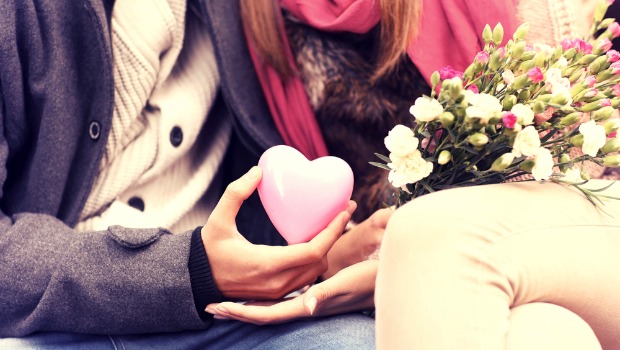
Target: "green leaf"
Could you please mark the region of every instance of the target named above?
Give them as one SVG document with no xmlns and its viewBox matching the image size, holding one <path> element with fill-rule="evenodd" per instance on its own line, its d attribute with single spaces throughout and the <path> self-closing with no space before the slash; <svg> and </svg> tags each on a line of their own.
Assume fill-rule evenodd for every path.
<svg viewBox="0 0 620 350">
<path fill-rule="evenodd" d="M 392 162 L 389 158 L 389 157 L 383 155 L 378 153 L 374 153 L 376 157 L 377 156 L 380 159 L 387 163 L 391 163 Z"/>
<path fill-rule="evenodd" d="M 369 164 L 386 170 L 393 170 L 386 165 L 386 164 L 374 162 L 369 162 Z"/>
</svg>

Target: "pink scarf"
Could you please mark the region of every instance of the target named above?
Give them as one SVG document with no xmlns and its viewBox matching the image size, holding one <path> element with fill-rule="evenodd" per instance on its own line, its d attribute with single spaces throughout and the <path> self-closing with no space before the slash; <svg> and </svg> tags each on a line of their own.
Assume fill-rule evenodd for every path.
<svg viewBox="0 0 620 350">
<path fill-rule="evenodd" d="M 480 36 L 485 24 L 494 25 L 500 21 L 508 38 L 519 25 L 515 15 L 515 0 L 424 0 L 419 36 L 409 47 L 407 52 L 412 61 L 427 80 L 434 71 L 449 65 L 458 70 L 464 70 L 483 46 Z M 268 104 L 276 125 L 286 144 L 296 148 L 311 160 L 329 154 L 300 79 L 295 77 L 283 82 L 273 68 L 260 62 L 255 50 L 251 49 L 251 55 Z M 365 33 L 378 24 L 380 17 L 379 0 L 281 0 L 282 6 L 292 13 L 299 20 L 320 30 Z M 290 48 L 287 52 L 290 64 L 296 65 Z"/>
</svg>

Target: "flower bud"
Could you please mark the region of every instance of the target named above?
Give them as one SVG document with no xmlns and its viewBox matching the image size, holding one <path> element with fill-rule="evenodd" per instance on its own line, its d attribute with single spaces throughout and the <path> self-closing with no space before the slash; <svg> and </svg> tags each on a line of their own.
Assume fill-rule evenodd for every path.
<svg viewBox="0 0 620 350">
<path fill-rule="evenodd" d="M 537 101 L 534 105 L 532 109 L 533 109 L 534 113 L 539 114 L 544 112 L 546 108 L 546 104 L 542 101 Z"/>
<path fill-rule="evenodd" d="M 448 128 L 452 126 L 453 125 L 455 120 L 455 116 L 450 112 L 445 111 L 447 112 L 442 113 L 440 117 L 440 121 L 442 125 L 444 128 Z"/>
<path fill-rule="evenodd" d="M 608 79 L 614 76 L 614 75 L 611 71 L 607 70 L 604 70 L 596 75 L 596 82 L 599 83 Z"/>
<path fill-rule="evenodd" d="M 524 171 L 529 172 L 531 172 L 535 164 L 535 163 L 534 159 L 527 159 L 520 164 L 519 168 Z"/>
<path fill-rule="evenodd" d="M 493 30 L 492 35 L 492 39 L 495 45 L 500 45 L 503 39 L 504 34 L 504 30 L 502 25 L 500 24 L 502 23 L 498 23 Z"/>
<path fill-rule="evenodd" d="M 513 88 L 516 90 L 522 89 L 523 88 L 528 85 L 529 81 L 528 77 L 526 74 L 522 74 L 522 75 L 516 78 L 513 84 Z"/>
<path fill-rule="evenodd" d="M 549 103 L 553 97 L 553 95 L 551 94 L 544 94 L 539 96 L 535 99 L 538 101 L 541 101 L 547 103 Z"/>
<path fill-rule="evenodd" d="M 610 120 L 609 120 L 604 124 L 606 135 L 608 135 L 612 133 L 617 131 L 620 127 L 620 119 L 612 119 Z"/>
<path fill-rule="evenodd" d="M 597 58 L 589 65 L 588 69 L 590 74 L 595 75 L 604 70 L 608 68 L 607 56 L 601 56 Z"/>
<path fill-rule="evenodd" d="M 491 28 L 489 24 L 486 24 L 483 30 L 482 37 L 485 44 L 487 44 L 492 40 L 492 36 L 493 36 Z"/>
<path fill-rule="evenodd" d="M 586 104 L 580 107 L 579 110 L 583 112 L 591 112 L 599 109 L 600 108 L 600 104 L 598 101 L 594 101 Z"/>
<path fill-rule="evenodd" d="M 605 154 L 616 152 L 620 151 L 620 139 L 616 138 L 611 138 L 613 139 L 609 139 L 601 149 L 604 155 Z"/>
<path fill-rule="evenodd" d="M 580 85 L 582 84 L 575 84 L 576 82 L 582 78 L 584 71 L 583 69 L 578 69 L 580 70 L 576 70 L 570 75 L 569 80 L 572 83 L 570 84 Z"/>
<path fill-rule="evenodd" d="M 576 50 L 575 48 L 570 48 L 564 52 L 564 57 L 569 60 L 570 60 L 575 56 L 577 51 Z"/>
<path fill-rule="evenodd" d="M 609 155 L 604 158 L 604 165 L 608 167 L 619 167 L 620 165 L 620 155 L 616 154 L 617 155 Z"/>
<path fill-rule="evenodd" d="M 588 181 L 592 178 L 591 177 L 589 173 L 583 169 L 581 169 L 580 174 L 580 176 L 583 180 Z"/>
<path fill-rule="evenodd" d="M 515 43 L 512 48 L 511 57 L 514 59 L 518 59 L 522 56 L 525 51 L 526 46 L 526 42 L 525 41 L 521 41 L 516 43 Z"/>
<path fill-rule="evenodd" d="M 605 106 L 593 113 L 593 119 L 597 121 L 604 121 L 610 118 L 613 113 L 615 109 L 611 106 Z"/>
<path fill-rule="evenodd" d="M 518 69 L 519 71 L 526 72 L 532 68 L 536 67 L 536 62 L 532 59 L 530 60 L 528 60 L 521 63 Z"/>
<path fill-rule="evenodd" d="M 578 62 L 579 64 L 584 65 L 588 65 L 594 61 L 598 56 L 594 54 L 587 54 L 583 56 L 578 60 Z"/>
<path fill-rule="evenodd" d="M 570 97 L 568 96 L 568 92 L 566 93 L 560 93 L 555 96 L 551 99 L 550 103 L 553 104 L 560 106 L 563 106 L 569 103 L 570 101 Z"/>
<path fill-rule="evenodd" d="M 491 71 L 497 71 L 501 65 L 501 52 L 498 50 L 491 54 L 489 61 L 488 66 Z"/>
<path fill-rule="evenodd" d="M 602 21 L 609 6 L 609 1 L 605 1 L 599 0 L 594 12 L 594 21 L 596 22 L 600 22 Z"/>
<path fill-rule="evenodd" d="M 513 35 L 514 40 L 517 41 L 524 40 L 529 30 L 529 23 L 526 22 L 526 23 L 521 24 L 515 31 Z"/>
<path fill-rule="evenodd" d="M 559 163 L 562 164 L 567 164 L 571 162 L 571 159 L 569 155 L 565 153 L 564 153 L 559 156 Z"/>
<path fill-rule="evenodd" d="M 456 77 L 456 78 L 451 79 L 451 81 L 449 89 L 452 99 L 456 99 L 457 98 L 461 95 L 462 91 L 462 81 L 460 78 Z"/>
<path fill-rule="evenodd" d="M 440 81 L 440 73 L 437 71 L 435 71 L 431 76 L 431 83 L 434 91 L 434 87 L 438 85 Z"/>
<path fill-rule="evenodd" d="M 574 124 L 580 121 L 582 117 L 582 113 L 576 112 L 568 115 L 562 118 L 559 123 L 559 127 L 563 128 Z"/>
<path fill-rule="evenodd" d="M 443 165 L 448 163 L 451 159 L 451 154 L 448 150 L 444 150 L 442 151 L 441 151 L 438 157 L 438 164 Z"/>
<path fill-rule="evenodd" d="M 531 96 L 531 92 L 528 90 L 522 90 L 519 94 L 519 99 L 522 101 L 527 101 L 529 100 Z"/>
<path fill-rule="evenodd" d="M 517 97 L 513 95 L 506 95 L 503 101 L 503 110 L 507 111 L 511 110 L 514 105 L 517 104 Z"/>
<path fill-rule="evenodd" d="M 520 59 L 524 61 L 533 60 L 533 59 L 535 56 L 536 52 L 532 51 L 525 51 L 522 55 Z"/>
<path fill-rule="evenodd" d="M 476 146 L 482 146 L 486 145 L 489 141 L 489 139 L 487 135 L 482 133 L 475 133 L 471 135 L 470 135 L 468 140 L 471 145 Z"/>
<path fill-rule="evenodd" d="M 535 57 L 534 58 L 535 65 L 541 68 L 542 68 L 545 66 L 547 59 L 546 55 L 543 51 L 536 53 Z"/>
<path fill-rule="evenodd" d="M 582 146 L 584 142 L 584 138 L 583 134 L 579 134 L 570 138 L 569 142 L 575 147 L 580 147 Z"/>
<path fill-rule="evenodd" d="M 506 169 L 507 167 L 511 165 L 515 158 L 514 154 L 510 153 L 505 153 L 494 161 L 491 167 L 492 172 L 493 171 L 502 171 Z"/>
</svg>

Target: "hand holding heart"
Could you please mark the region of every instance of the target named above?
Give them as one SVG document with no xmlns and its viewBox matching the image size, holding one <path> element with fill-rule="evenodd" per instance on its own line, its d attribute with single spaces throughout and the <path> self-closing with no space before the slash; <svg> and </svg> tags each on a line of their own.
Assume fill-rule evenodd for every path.
<svg viewBox="0 0 620 350">
<path fill-rule="evenodd" d="M 213 279 L 218 289 L 226 298 L 247 300 L 278 299 L 292 291 L 312 283 L 328 269 L 326 255 L 342 232 L 356 206 L 354 202 L 348 202 L 346 207 L 336 214 L 324 229 L 308 242 L 287 246 L 276 246 L 254 245 L 245 239 L 237 230 L 235 219 L 241 205 L 256 188 L 261 179 L 261 168 L 253 167 L 248 173 L 228 186 L 202 230 L 201 235 L 208 257 Z"/>
<path fill-rule="evenodd" d="M 345 210 L 351 197 L 353 189 L 353 173 L 349 165 L 342 159 L 330 156 L 319 158 L 313 161 L 308 161 L 305 156 L 292 147 L 281 145 L 270 148 L 264 152 L 258 163 L 263 172 L 263 177 L 258 187 L 259 195 L 264 208 L 276 228 L 289 244 L 295 244 L 308 241 L 326 227 L 333 218 L 341 211 Z"/>
</svg>

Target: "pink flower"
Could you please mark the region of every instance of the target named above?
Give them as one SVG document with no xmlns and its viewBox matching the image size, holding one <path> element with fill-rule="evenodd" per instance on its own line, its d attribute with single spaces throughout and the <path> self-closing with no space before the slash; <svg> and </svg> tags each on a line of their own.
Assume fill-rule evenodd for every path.
<svg viewBox="0 0 620 350">
<path fill-rule="evenodd" d="M 591 54 L 593 49 L 592 45 L 580 39 L 578 39 L 579 51 L 581 51 L 585 54 Z"/>
<path fill-rule="evenodd" d="M 618 22 L 613 22 L 610 26 L 609 24 L 608 30 L 612 35 L 615 38 L 620 37 L 620 24 L 616 23 Z"/>
<path fill-rule="evenodd" d="M 616 0 L 607 0 L 607 1 L 609 5 L 613 5 L 615 1 Z"/>
<path fill-rule="evenodd" d="M 596 96 L 598 94 L 598 90 L 596 88 L 592 88 L 592 89 L 588 91 L 588 92 L 584 94 L 584 97 L 589 98 Z"/>
<path fill-rule="evenodd" d="M 620 54 L 618 51 L 614 50 L 609 50 L 606 54 L 607 58 L 607 62 L 611 63 L 616 62 L 619 60 L 620 60 Z"/>
<path fill-rule="evenodd" d="M 589 87 L 593 87 L 596 82 L 596 77 L 592 75 L 588 76 L 587 76 L 584 81 L 588 86 Z"/>
<path fill-rule="evenodd" d="M 613 86 L 612 89 L 613 92 L 616 97 L 620 97 L 620 84 L 617 84 Z"/>
<path fill-rule="evenodd" d="M 611 106 L 612 105 L 610 100 L 609 98 L 605 98 L 600 100 L 600 105 L 603 107 Z"/>
<path fill-rule="evenodd" d="M 604 38 L 600 40 L 599 40 L 597 44 L 598 44 L 598 48 L 605 52 L 609 51 L 612 47 L 613 44 L 612 43 L 608 38 Z"/>
<path fill-rule="evenodd" d="M 500 47 L 496 50 L 498 51 L 500 55 L 500 59 L 503 59 L 505 57 L 505 53 L 506 51 L 505 47 Z"/>
<path fill-rule="evenodd" d="M 479 88 L 475 85 L 471 84 L 473 85 L 470 85 L 465 89 L 471 91 L 477 94 L 479 93 Z"/>
<path fill-rule="evenodd" d="M 454 69 L 450 66 L 445 66 L 447 67 L 444 67 L 439 70 L 440 78 L 441 80 L 450 79 L 457 77 L 462 78 L 463 76 L 463 72 L 458 71 Z"/>
<path fill-rule="evenodd" d="M 620 61 L 618 61 L 613 63 L 612 63 L 610 67 L 613 74 L 619 74 L 620 72 Z"/>
<path fill-rule="evenodd" d="M 611 132 L 608 136 L 608 138 L 615 138 L 617 135 L 617 131 L 613 131 L 615 132 Z"/>
<path fill-rule="evenodd" d="M 562 47 L 563 51 L 566 51 L 574 47 L 573 41 L 572 40 L 568 38 L 564 38 L 561 42 Z"/>
<path fill-rule="evenodd" d="M 554 109 L 551 107 L 547 107 L 547 108 L 544 112 L 540 114 L 536 114 L 534 120 L 536 125 L 539 125 L 549 120 L 553 115 Z"/>
<path fill-rule="evenodd" d="M 483 50 L 483 51 L 478 52 L 475 57 L 475 61 L 478 61 L 484 64 L 488 63 L 490 57 L 489 53 Z"/>
<path fill-rule="evenodd" d="M 511 112 L 504 112 L 502 116 L 502 124 L 506 127 L 510 129 L 513 129 L 517 120 L 518 119 L 516 115 Z"/>
<path fill-rule="evenodd" d="M 527 73 L 527 75 L 533 83 L 538 83 L 544 80 L 544 76 L 540 68 L 538 67 L 533 67 L 535 68 L 531 68 Z"/>
</svg>

